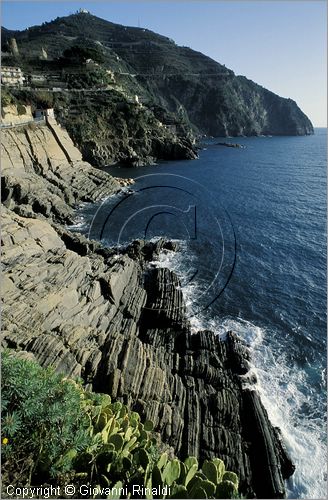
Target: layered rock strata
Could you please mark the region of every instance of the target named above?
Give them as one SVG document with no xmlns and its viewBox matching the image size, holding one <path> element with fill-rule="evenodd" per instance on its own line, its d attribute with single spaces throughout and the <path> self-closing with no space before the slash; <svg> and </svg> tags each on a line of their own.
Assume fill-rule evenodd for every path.
<svg viewBox="0 0 328 500">
<path fill-rule="evenodd" d="M 74 209 L 80 202 L 93 202 L 116 192 L 120 190 L 120 183 L 105 173 L 92 167 L 89 163 L 83 161 L 80 151 L 74 146 L 65 129 L 54 122 L 42 125 L 33 125 L 2 131 L 2 201 L 5 206 L 22 215 L 31 216 L 43 216 L 67 224 L 74 221 Z"/>
<path fill-rule="evenodd" d="M 156 243 L 137 241 L 123 250 L 105 249 L 98 243 L 71 233 L 58 223 L 65 219 L 64 205 L 70 218 L 74 204 L 82 192 L 93 199 L 103 194 L 99 174 L 88 164 L 61 161 L 67 166 L 57 171 L 53 165 L 54 158 L 46 145 L 43 159 L 38 154 L 28 159 L 31 152 L 44 137 L 45 129 L 38 129 L 29 140 L 11 131 L 6 138 L 7 154 L 13 169 L 5 168 L 6 188 L 17 185 L 26 190 L 24 199 L 13 190 L 10 197 L 6 191 L 6 206 L 2 217 L 3 273 L 3 345 L 27 353 L 44 366 L 51 365 L 70 376 L 81 376 L 92 389 L 109 393 L 154 422 L 156 429 L 181 458 L 191 453 L 201 460 L 218 455 L 225 461 L 228 469 L 238 473 L 241 483 L 241 492 L 249 497 L 268 498 L 281 498 L 285 495 L 284 479 L 293 473 L 293 466 L 283 445 L 279 431 L 272 426 L 249 374 L 249 352 L 243 343 L 230 331 L 223 342 L 211 330 L 191 334 L 178 277 L 168 269 L 157 269 L 151 263 L 159 252 L 176 250 L 172 243 L 160 240 Z M 70 196 L 58 188 L 56 201 L 50 197 L 53 176 L 60 171 L 57 180 L 70 179 L 80 185 L 79 196 Z M 59 216 L 52 208 L 40 214 L 29 201 L 38 195 L 33 186 L 38 181 L 45 206 L 54 207 L 57 199 L 61 201 Z M 109 189 L 116 189 L 116 182 L 103 172 Z"/>
<path fill-rule="evenodd" d="M 243 389 L 243 377 L 248 371 L 248 351 L 231 332 L 224 343 L 211 331 L 202 331 L 192 335 L 185 314 L 185 307 L 177 276 L 167 269 L 148 269 L 145 263 L 165 247 L 165 243 L 147 244 L 138 241 L 139 253 L 134 248 L 118 254 L 97 244 L 72 235 L 61 228 L 54 229 L 47 221 L 23 218 L 4 208 L 3 219 L 3 341 L 6 346 L 31 353 L 44 366 L 51 365 L 71 376 L 80 376 L 95 390 L 109 393 L 154 422 L 164 441 L 173 446 L 178 456 L 195 455 L 201 459 L 216 456 L 222 457 L 230 470 L 236 471 L 240 476 L 242 491 L 249 496 L 256 494 L 259 498 L 281 498 L 284 494 L 283 477 L 292 473 L 292 465 L 281 444 L 279 433 L 271 425 L 255 390 Z"/>
</svg>

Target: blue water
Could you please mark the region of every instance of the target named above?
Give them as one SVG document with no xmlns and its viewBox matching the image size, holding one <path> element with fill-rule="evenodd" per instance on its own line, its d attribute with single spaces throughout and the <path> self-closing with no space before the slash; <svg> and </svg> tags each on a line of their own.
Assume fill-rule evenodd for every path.
<svg viewBox="0 0 328 500">
<path fill-rule="evenodd" d="M 326 357 L 326 151 L 327 129 L 316 129 L 315 136 L 299 137 L 266 137 L 230 139 L 246 146 L 244 150 L 215 146 L 216 140 L 208 141 L 197 160 L 161 163 L 155 166 L 132 169 L 113 167 L 107 170 L 115 176 L 138 178 L 130 193 L 109 199 L 101 206 L 96 218 L 91 222 L 96 207 L 86 205 L 81 212 L 85 219 L 84 231 L 110 245 L 122 244 L 137 237 L 153 237 L 164 235 L 181 241 L 181 252 L 177 255 L 167 254 L 160 257 L 158 265 L 168 265 L 180 275 L 193 328 L 210 327 L 219 333 L 232 328 L 251 345 L 254 368 L 259 379 L 258 388 L 273 423 L 280 426 L 297 469 L 287 486 L 289 498 L 324 498 L 326 494 Z"/>
</svg>

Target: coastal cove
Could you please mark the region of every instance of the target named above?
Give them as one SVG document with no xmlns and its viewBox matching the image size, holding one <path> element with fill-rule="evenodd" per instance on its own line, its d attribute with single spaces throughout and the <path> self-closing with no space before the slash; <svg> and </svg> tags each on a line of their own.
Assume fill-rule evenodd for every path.
<svg viewBox="0 0 328 500">
<path fill-rule="evenodd" d="M 207 191 L 211 209 L 217 200 L 217 213 L 223 215 L 222 205 L 230 215 L 237 237 L 237 255 L 234 273 L 225 291 L 211 307 L 200 313 L 196 306 L 199 295 L 208 285 L 206 271 L 221 252 L 219 246 L 209 244 L 205 227 L 197 245 L 190 241 L 181 246 L 180 252 L 172 255 L 162 254 L 157 258 L 157 265 L 166 266 L 176 272 L 180 279 L 193 329 L 208 328 L 218 333 L 232 329 L 251 345 L 253 369 L 258 378 L 258 388 L 272 422 L 282 429 L 284 438 L 297 469 L 287 486 L 289 498 L 308 497 L 312 491 L 318 498 L 324 494 L 326 481 L 323 465 L 326 461 L 325 406 L 326 327 L 325 304 L 325 235 L 326 190 L 325 183 L 326 129 L 316 129 L 313 137 L 261 137 L 232 139 L 231 142 L 245 145 L 246 149 L 220 148 L 215 145 L 217 139 L 207 140 L 198 161 L 162 162 L 155 166 L 133 169 L 114 167 L 106 169 L 112 175 L 137 179 L 136 184 L 128 188 L 135 192 L 144 184 L 144 176 L 150 176 L 149 186 L 153 183 L 152 175 L 159 176 L 163 184 L 172 182 L 173 175 L 185 177 L 185 187 L 190 186 L 190 180 L 200 183 Z M 79 231 L 88 233 L 95 208 L 87 205 L 78 212 Z M 172 231 L 169 220 L 164 217 L 153 228 L 149 237 L 163 236 L 176 237 L 176 227 Z M 130 226 L 121 244 L 143 235 L 143 227 Z M 104 203 L 106 213 L 127 195 L 121 195 Z M 149 204 L 158 203 L 158 193 L 148 189 Z M 110 245 L 116 244 L 109 232 L 104 232 L 103 243 Z M 164 196 L 172 204 L 177 203 L 176 194 L 164 192 Z M 198 281 L 188 282 L 195 269 L 199 270 Z M 94 237 L 98 235 L 97 220 L 92 225 Z M 311 475 L 307 465 L 310 459 L 312 466 Z"/>
</svg>

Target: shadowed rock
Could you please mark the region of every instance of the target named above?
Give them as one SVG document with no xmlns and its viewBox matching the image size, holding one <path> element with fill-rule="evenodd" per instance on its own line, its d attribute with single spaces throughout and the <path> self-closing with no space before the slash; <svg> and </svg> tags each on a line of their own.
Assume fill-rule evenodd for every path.
<svg viewBox="0 0 328 500">
<path fill-rule="evenodd" d="M 98 244 L 37 219 L 23 218 L 4 208 L 3 219 L 3 263 L 4 269 L 3 344 L 30 353 L 44 366 L 54 365 L 57 370 L 72 376 L 81 376 L 95 390 L 109 393 L 153 421 L 163 438 L 182 458 L 189 454 L 197 456 L 201 460 L 219 455 L 225 462 L 227 467 L 239 474 L 242 494 L 264 498 L 280 498 L 285 494 L 283 478 L 293 473 L 293 466 L 283 446 L 278 432 L 272 426 L 256 391 L 244 390 L 241 376 L 248 372 L 249 354 L 247 348 L 237 336 L 229 331 L 224 342 L 213 331 L 202 331 L 192 335 L 185 312 L 185 305 L 177 276 L 168 269 L 156 269 L 149 264 L 157 253 L 172 245 L 160 240 L 154 244 L 138 241 L 119 253 L 103 248 Z"/>
<path fill-rule="evenodd" d="M 50 365 L 69 376 L 81 376 L 89 387 L 112 395 L 154 422 L 156 429 L 181 458 L 193 454 L 201 460 L 217 456 L 224 460 L 228 469 L 236 472 L 240 478 L 241 492 L 249 497 L 280 498 L 285 494 L 284 479 L 293 473 L 294 467 L 285 449 L 279 431 L 273 427 L 256 391 L 244 388 L 246 376 L 250 387 L 255 389 L 254 379 L 248 375 L 250 356 L 247 347 L 234 333 L 228 332 L 224 341 L 211 331 L 202 331 L 192 334 L 178 277 L 169 269 L 156 269 L 152 263 L 160 252 L 176 251 L 176 244 L 161 239 L 155 242 L 136 241 L 121 250 L 103 248 L 99 243 L 69 232 L 57 222 L 72 218 L 74 202 L 88 196 L 90 200 L 117 188 L 115 180 L 84 163 L 57 163 L 50 150 L 42 152 L 42 136 L 52 141 L 50 132 L 38 131 L 27 144 L 26 134 L 6 133 L 5 182 L 5 206 L 2 212 L 2 263 L 3 269 L 2 290 L 3 304 L 2 309 L 3 345 L 21 351 L 44 366 Z M 107 192 L 102 186 L 102 175 L 107 181 Z"/>
</svg>

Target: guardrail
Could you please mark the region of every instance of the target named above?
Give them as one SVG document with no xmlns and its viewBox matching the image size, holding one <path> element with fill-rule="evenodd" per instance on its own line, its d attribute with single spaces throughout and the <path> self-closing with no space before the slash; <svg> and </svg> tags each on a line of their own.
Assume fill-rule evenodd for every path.
<svg viewBox="0 0 328 500">
<path fill-rule="evenodd" d="M 15 122 L 7 123 L 2 123 L 0 124 L 0 128 L 4 129 L 20 127 L 21 126 L 25 126 L 33 123 L 37 124 L 41 124 L 45 123 L 45 118 L 43 117 L 39 117 L 41 118 L 36 118 L 22 122 L 14 123 Z"/>
</svg>

